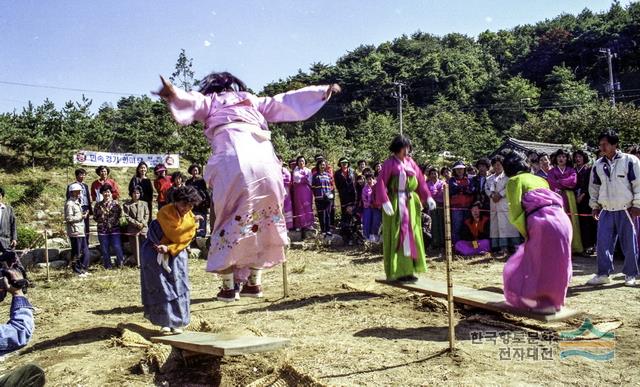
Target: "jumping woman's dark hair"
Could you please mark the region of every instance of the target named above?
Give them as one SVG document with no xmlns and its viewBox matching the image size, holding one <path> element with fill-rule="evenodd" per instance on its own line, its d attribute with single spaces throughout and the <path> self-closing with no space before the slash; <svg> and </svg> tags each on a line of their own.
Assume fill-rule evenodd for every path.
<svg viewBox="0 0 640 387">
<path fill-rule="evenodd" d="M 203 94 L 221 93 L 229 91 L 238 91 L 242 92 L 247 91 L 247 87 L 244 82 L 228 72 L 220 72 L 218 73 L 212 73 L 208 75 L 200 81 L 200 87 L 199 92 Z"/>
<path fill-rule="evenodd" d="M 185 202 L 194 206 L 197 206 L 202 200 L 200 195 L 197 191 L 193 186 L 183 186 L 176 188 L 173 192 L 173 202 Z"/>
<path fill-rule="evenodd" d="M 567 161 L 566 164 L 568 166 L 572 166 L 573 162 L 571 155 L 569 152 L 563 149 L 558 149 L 557 151 L 551 154 L 550 159 L 552 165 L 557 166 L 557 159 L 560 155 L 564 155 Z"/>
<path fill-rule="evenodd" d="M 504 158 L 503 164 L 504 172 L 507 177 L 511 177 L 516 175 L 520 172 L 529 172 L 530 168 L 528 164 L 524 155 L 516 151 L 509 149 L 507 149 L 501 152 L 501 154 Z"/>
<path fill-rule="evenodd" d="M 136 168 L 136 177 L 140 178 L 142 177 L 139 171 L 142 166 L 148 167 L 147 168 L 148 171 L 149 169 L 149 168 L 146 162 L 142 161 L 141 161 Z"/>
<path fill-rule="evenodd" d="M 397 135 L 392 141 L 390 147 L 389 146 L 389 151 L 395 154 L 399 152 L 402 148 L 406 148 L 410 151 L 412 147 L 411 141 L 406 137 L 402 135 Z"/>
</svg>

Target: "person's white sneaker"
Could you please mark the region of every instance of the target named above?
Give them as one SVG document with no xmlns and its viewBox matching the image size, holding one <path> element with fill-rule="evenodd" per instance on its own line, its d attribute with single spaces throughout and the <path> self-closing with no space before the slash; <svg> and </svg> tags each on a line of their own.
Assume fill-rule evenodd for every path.
<svg viewBox="0 0 640 387">
<path fill-rule="evenodd" d="M 179 334 L 183 333 L 183 329 L 181 328 L 171 328 L 171 332 L 175 334 Z"/>
<path fill-rule="evenodd" d="M 161 333 L 163 334 L 167 334 L 171 333 L 171 328 L 167 327 L 162 327 L 160 330 Z"/>
<path fill-rule="evenodd" d="M 636 277 L 634 276 L 625 276 L 625 286 L 635 286 L 636 284 Z"/>
<path fill-rule="evenodd" d="M 594 286 L 601 285 L 609 283 L 611 281 L 608 275 L 593 275 L 595 276 L 585 283 L 588 285 Z"/>
</svg>

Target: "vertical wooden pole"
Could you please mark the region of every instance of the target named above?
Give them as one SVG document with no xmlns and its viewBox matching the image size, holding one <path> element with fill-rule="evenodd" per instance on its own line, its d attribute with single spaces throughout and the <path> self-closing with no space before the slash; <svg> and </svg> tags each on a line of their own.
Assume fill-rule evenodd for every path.
<svg viewBox="0 0 640 387">
<path fill-rule="evenodd" d="M 288 298 L 289 294 L 288 287 L 288 279 L 287 266 L 287 262 L 286 260 L 282 262 L 283 274 L 283 296 L 284 298 Z"/>
<path fill-rule="evenodd" d="M 449 350 L 454 351 L 455 341 L 454 318 L 453 287 L 451 272 L 452 258 L 451 221 L 451 217 L 449 195 L 449 189 L 448 184 L 445 184 L 443 194 L 444 198 L 445 242 L 445 255 L 446 263 L 447 285 L 448 316 L 449 330 Z"/>
<path fill-rule="evenodd" d="M 135 238 L 135 250 L 136 262 L 137 268 L 140 268 L 140 252 L 139 237 L 139 233 L 136 233 Z"/>
<path fill-rule="evenodd" d="M 49 260 L 48 241 L 48 230 L 45 229 L 44 233 L 45 249 L 45 254 L 46 274 L 46 282 L 50 282 L 50 275 Z"/>
</svg>

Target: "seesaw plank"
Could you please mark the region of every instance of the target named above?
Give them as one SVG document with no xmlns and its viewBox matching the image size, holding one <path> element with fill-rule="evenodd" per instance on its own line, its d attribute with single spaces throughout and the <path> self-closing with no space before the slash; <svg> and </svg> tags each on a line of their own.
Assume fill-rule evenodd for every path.
<svg viewBox="0 0 640 387">
<path fill-rule="evenodd" d="M 497 312 L 505 312 L 510 314 L 522 316 L 546 322 L 561 321 L 577 316 L 580 312 L 566 308 L 554 314 L 546 315 L 516 308 L 506 303 L 503 294 L 480 290 L 457 285 L 453 285 L 453 296 L 454 302 L 476 307 Z M 403 283 L 395 281 L 388 281 L 385 279 L 377 279 L 376 282 L 432 296 L 446 298 L 447 296 L 447 285 L 445 282 L 435 281 L 423 278 L 419 278 L 415 283 Z"/>
<path fill-rule="evenodd" d="M 185 333 L 175 335 L 152 337 L 151 341 L 155 343 L 163 343 L 184 350 L 196 353 L 208 354 L 216 356 L 232 356 L 271 351 L 279 349 L 289 345 L 290 339 L 270 337 L 242 336 L 236 335 L 214 334 L 202 332 L 183 332 Z"/>
</svg>

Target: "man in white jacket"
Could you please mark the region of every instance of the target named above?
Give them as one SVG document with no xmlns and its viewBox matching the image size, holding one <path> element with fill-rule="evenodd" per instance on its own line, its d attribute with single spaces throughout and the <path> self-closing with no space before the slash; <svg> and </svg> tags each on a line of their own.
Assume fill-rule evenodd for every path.
<svg viewBox="0 0 640 387">
<path fill-rule="evenodd" d="M 594 218 L 598 220 L 597 243 L 597 260 L 598 270 L 596 275 L 586 283 L 590 285 L 601 285 L 610 282 L 609 276 L 614 270 L 613 262 L 614 246 L 619 239 L 625 259 L 622 271 L 625 275 L 625 285 L 634 286 L 639 272 L 638 263 L 638 249 L 637 234 L 635 218 L 640 215 L 640 161 L 635 157 L 618 150 L 619 137 L 614 131 L 608 131 L 603 133 L 598 137 L 599 147 L 602 157 L 597 160 L 592 169 L 589 186 L 590 202 Z"/>
</svg>

